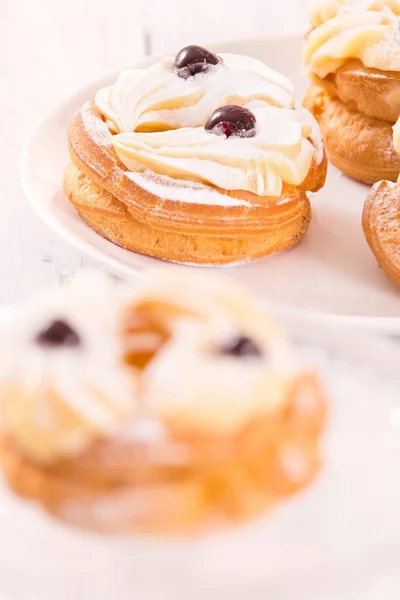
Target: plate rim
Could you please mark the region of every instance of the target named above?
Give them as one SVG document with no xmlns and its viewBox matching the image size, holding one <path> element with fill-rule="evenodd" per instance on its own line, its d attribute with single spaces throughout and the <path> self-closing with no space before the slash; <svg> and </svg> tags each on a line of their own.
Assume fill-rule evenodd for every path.
<svg viewBox="0 0 400 600">
<path fill-rule="evenodd" d="M 118 259 L 106 254 L 89 243 L 60 222 L 48 211 L 43 210 L 41 203 L 37 201 L 30 185 L 29 162 L 32 149 L 39 132 L 45 124 L 49 120 L 63 108 L 69 105 L 73 99 L 87 87 L 93 87 L 107 79 L 115 77 L 117 70 L 111 70 L 76 88 L 43 115 L 41 119 L 32 128 L 23 145 L 20 162 L 20 178 L 23 191 L 28 200 L 31 207 L 43 222 L 66 242 L 77 249 L 100 267 L 124 279 L 146 279 L 146 269 L 142 269 L 124 265 Z M 320 313 L 310 309 L 301 309 L 282 303 L 273 303 L 274 309 L 278 315 L 296 317 L 307 322 L 323 323 L 336 327 L 350 327 L 389 334 L 400 334 L 400 317 L 382 317 L 346 315 L 341 315 L 330 313 Z M 277 40 L 281 41 L 286 40 L 301 42 L 302 34 L 294 34 L 260 36 L 253 38 L 238 38 L 222 44 L 209 44 L 214 51 L 220 51 L 224 47 L 236 44 L 258 44 Z M 156 53 L 133 62 L 132 67 L 144 67 L 153 63 L 162 57 L 166 53 Z M 261 295 L 260 300 L 272 305 Z"/>
</svg>

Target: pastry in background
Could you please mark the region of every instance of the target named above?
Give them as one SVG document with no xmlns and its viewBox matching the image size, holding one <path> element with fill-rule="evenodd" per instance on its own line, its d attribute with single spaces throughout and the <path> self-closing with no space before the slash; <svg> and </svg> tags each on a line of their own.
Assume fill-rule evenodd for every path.
<svg viewBox="0 0 400 600">
<path fill-rule="evenodd" d="M 392 127 L 400 115 L 400 41 L 399 26 L 400 4 L 397 0 L 316 0 L 311 11 L 312 30 L 306 36 L 303 53 L 305 70 L 312 82 L 304 101 L 304 106 L 313 113 L 320 125 L 326 149 L 331 162 L 346 174 L 365 183 L 374 183 L 380 180 L 396 181 L 400 170 L 400 157 L 392 144 Z"/>
<path fill-rule="evenodd" d="M 58 518 L 78 526 L 105 532 L 149 531 L 187 534 L 232 525 L 264 513 L 267 509 L 311 483 L 320 467 L 320 440 L 324 419 L 325 403 L 318 378 L 301 367 L 281 328 L 262 306 L 238 287 L 208 279 L 160 274 L 136 290 L 88 275 L 56 290 L 21 311 L 11 333 L 3 335 L 0 387 L 2 427 L 0 461 L 6 481 L 17 494 L 35 501 Z"/>
<path fill-rule="evenodd" d="M 293 86 L 286 78 L 254 58 L 229 54 L 216 55 L 199 46 L 187 46 L 174 57 L 167 57 L 149 68 L 124 70 L 114 84 L 98 92 L 95 99 L 85 104 L 72 120 L 68 134 L 71 163 L 67 168 L 64 180 L 65 193 L 83 219 L 98 233 L 124 248 L 175 262 L 208 265 L 230 264 L 250 261 L 298 244 L 307 231 L 311 217 L 311 208 L 307 192 L 320 190 L 326 179 L 326 159 L 317 124 L 307 110 L 294 109 Z"/>
<path fill-rule="evenodd" d="M 364 205 L 363 218 L 363 227 L 366 239 L 380 266 L 395 284 L 400 285 L 400 182 L 381 181 L 373 186 Z M 394 128 L 394 146 L 400 154 L 400 118 Z"/>
</svg>

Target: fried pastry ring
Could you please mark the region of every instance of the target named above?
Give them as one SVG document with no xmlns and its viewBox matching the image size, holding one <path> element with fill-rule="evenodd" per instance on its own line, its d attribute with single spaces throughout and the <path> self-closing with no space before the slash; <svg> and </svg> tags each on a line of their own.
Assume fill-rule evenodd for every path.
<svg viewBox="0 0 400 600">
<path fill-rule="evenodd" d="M 363 228 L 366 239 L 372 251 L 380 266 L 396 285 L 400 286 L 400 186 L 387 181 L 381 181 L 374 186 L 371 190 L 364 206 L 363 217 Z"/>
<path fill-rule="evenodd" d="M 113 283 L 110 289 L 89 278 L 84 286 L 76 281 L 69 285 L 70 293 L 61 290 L 56 296 L 24 313 L 11 334 L 3 339 L 8 352 L 0 379 L 1 395 L 0 463 L 7 483 L 18 495 L 32 500 L 63 521 L 84 528 L 113 533 L 144 531 L 188 534 L 233 525 L 260 514 L 313 481 L 320 465 L 320 440 L 325 418 L 325 397 L 318 377 L 298 365 L 292 349 L 280 328 L 261 306 L 238 287 L 215 281 L 158 275 L 136 292 Z"/>
<path fill-rule="evenodd" d="M 169 188 L 165 186 L 165 194 L 163 198 L 152 193 L 135 183 L 111 146 L 104 143 L 110 135 L 108 128 L 94 102 L 90 102 L 79 111 L 73 119 L 68 132 L 70 154 L 73 163 L 67 167 L 64 180 L 65 193 L 83 219 L 96 231 L 104 237 L 126 249 L 172 261 L 206 265 L 235 263 L 258 259 L 271 253 L 291 247 L 299 243 L 307 231 L 311 218 L 311 206 L 306 192 L 319 190 L 325 182 L 327 163 L 323 148 L 319 148 L 319 156 L 314 158 L 308 175 L 300 187 L 284 184 L 281 197 L 260 198 L 248 192 L 227 191 L 204 185 L 204 192 L 220 195 L 221 205 L 190 202 L 191 186 L 187 181 L 187 193 L 189 201 L 179 202 L 168 198 Z M 230 205 L 230 198 L 240 200 L 236 205 Z"/>
</svg>

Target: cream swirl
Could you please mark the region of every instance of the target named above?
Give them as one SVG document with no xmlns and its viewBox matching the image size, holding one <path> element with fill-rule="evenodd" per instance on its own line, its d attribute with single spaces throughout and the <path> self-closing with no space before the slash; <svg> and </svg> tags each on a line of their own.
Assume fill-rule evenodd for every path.
<svg viewBox="0 0 400 600">
<path fill-rule="evenodd" d="M 204 126 L 209 116 L 219 107 L 228 104 L 244 105 L 253 100 L 260 100 L 272 106 L 291 108 L 293 104 L 293 86 L 287 78 L 273 70 L 255 58 L 230 54 L 220 54 L 221 62 L 206 73 L 183 79 L 173 71 L 173 58 L 168 56 L 148 69 L 123 71 L 114 85 L 103 89 L 98 92 L 95 99 L 96 105 L 104 116 L 111 131 L 117 133 L 138 131 L 149 132 L 188 127 Z"/>
<path fill-rule="evenodd" d="M 380 11 L 387 7 L 395 14 L 400 14 L 400 5 L 399 0 L 314 0 L 311 2 L 310 21 L 313 27 L 318 27 L 328 20 L 334 17 L 340 13 L 358 10 L 365 11 L 367 10 Z"/>
<path fill-rule="evenodd" d="M 142 376 L 141 389 L 143 393 L 142 402 L 152 416 L 184 429 L 214 433 L 234 433 L 254 418 L 273 411 L 287 401 L 288 393 L 293 380 L 300 372 L 291 347 L 279 325 L 255 299 L 239 286 L 212 276 L 203 277 L 187 272 L 183 275 L 171 276 L 170 272 L 162 272 L 152 276 L 139 290 L 131 306 L 132 315 L 145 310 L 156 323 L 168 331 L 169 339 L 157 352 Z M 246 339 L 257 348 L 257 354 L 246 356 L 223 350 L 241 339 Z"/>
<path fill-rule="evenodd" d="M 308 117 L 298 111 L 278 108 L 260 103 L 251 103 L 246 106 L 252 109 L 257 121 L 257 128 L 255 137 L 233 137 L 228 138 L 208 132 L 202 127 L 185 128 L 149 134 L 136 132 L 118 134 L 112 137 L 111 141 L 121 161 L 131 172 L 141 172 L 148 169 L 159 174 L 179 179 L 205 183 L 226 190 L 241 190 L 250 192 L 260 197 L 277 197 L 281 195 L 283 183 L 299 185 L 304 181 L 309 171 L 315 152 L 315 147 L 308 139 L 313 131 Z"/>
<path fill-rule="evenodd" d="M 386 71 L 400 71 L 400 49 L 399 26 L 400 2 L 388 0 L 347 2 L 333 0 L 320 2 L 312 11 L 311 16 L 314 29 L 309 33 L 303 52 L 304 63 L 307 71 L 323 78 L 339 69 L 348 59 L 359 59 L 366 67 Z"/>
<path fill-rule="evenodd" d="M 393 127 L 393 144 L 397 152 L 400 153 L 400 118 L 399 118 L 396 123 Z"/>
<path fill-rule="evenodd" d="M 1 407 L 2 427 L 11 433 L 17 445 L 35 459 L 46 462 L 61 456 L 66 456 L 80 452 L 97 437 L 109 434 L 133 415 L 136 386 L 134 372 L 124 366 L 122 342 L 120 332 L 121 304 L 114 286 L 105 276 L 92 274 L 78 277 L 71 283 L 46 294 L 34 305 L 21 309 L 11 331 L 2 340 L 2 363 L 0 369 L 2 394 Z M 49 325 L 59 322 L 71 329 L 76 341 L 76 345 L 56 344 L 53 337 L 48 344 L 39 341 L 38 337 Z"/>
</svg>

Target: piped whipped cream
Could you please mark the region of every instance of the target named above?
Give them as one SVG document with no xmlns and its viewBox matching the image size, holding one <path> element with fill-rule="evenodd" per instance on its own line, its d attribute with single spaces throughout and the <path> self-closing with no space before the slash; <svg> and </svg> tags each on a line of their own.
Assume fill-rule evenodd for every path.
<svg viewBox="0 0 400 600">
<path fill-rule="evenodd" d="M 111 141 L 118 156 L 130 172 L 142 172 L 148 169 L 165 176 L 211 185 L 224 190 L 241 190 L 250 192 L 260 197 L 279 197 L 282 192 L 283 183 L 299 185 L 304 181 L 309 171 L 315 152 L 315 147 L 308 138 L 312 132 L 311 124 L 302 119 L 298 111 L 251 103 L 247 105 L 254 113 L 257 123 L 256 136 L 249 138 L 227 137 L 208 132 L 202 127 L 185 128 L 149 134 L 137 132 L 124 133 L 113 136 Z"/>
<path fill-rule="evenodd" d="M 112 135 L 109 139 L 122 163 L 133 175 L 129 175 L 139 186 L 141 181 L 149 188 L 149 178 L 139 174 L 151 171 L 161 176 L 197 184 L 184 199 L 178 190 L 174 200 L 213 204 L 237 205 L 241 202 L 219 194 L 217 189 L 249 192 L 259 197 L 280 197 L 284 184 L 299 185 L 305 180 L 317 151 L 309 139 L 312 129 L 302 113 L 294 109 L 293 86 L 286 78 L 254 58 L 229 54 L 221 54 L 219 64 L 211 66 L 207 71 L 188 78 L 181 78 L 173 68 L 174 58 L 167 57 L 146 70 L 124 70 L 114 85 L 99 91 L 95 101 Z M 211 114 L 218 108 L 230 104 L 239 104 L 253 111 L 257 121 L 256 135 L 252 137 L 221 136 L 206 131 L 204 127 Z M 158 189 L 160 198 L 171 191 Z M 207 193 L 197 185 L 211 187 Z"/>
<path fill-rule="evenodd" d="M 317 27 L 340 13 L 350 12 L 355 10 L 366 11 L 371 10 L 380 11 L 386 8 L 390 9 L 395 14 L 400 14 L 400 7 L 399 0 L 312 0 L 310 8 L 310 21 L 313 27 Z"/>
<path fill-rule="evenodd" d="M 400 153 L 400 117 L 393 128 L 393 144 L 397 152 Z"/>
<path fill-rule="evenodd" d="M 170 339 L 158 352 L 143 374 L 141 388 L 143 392 L 142 403 L 165 422 L 185 429 L 220 434 L 231 434 L 237 431 L 252 419 L 275 410 L 287 401 L 289 390 L 298 369 L 292 349 L 278 324 L 252 296 L 238 286 L 211 276 L 203 277 L 187 272 L 183 275 L 175 276 L 166 271 L 154 275 L 139 292 L 132 309 L 145 306 L 170 332 Z M 223 349 L 229 342 L 246 335 L 259 349 L 260 355 L 256 357 L 243 357 L 224 354 Z"/>
<path fill-rule="evenodd" d="M 99 91 L 95 99 L 97 107 L 104 116 L 111 131 L 117 133 L 138 131 L 149 132 L 190 127 L 204 126 L 210 115 L 219 107 L 229 104 L 245 105 L 251 101 L 258 100 L 270 105 L 288 109 L 293 107 L 294 101 L 293 95 L 294 91 L 291 82 L 285 77 L 254 58 L 230 54 L 220 54 L 221 62 L 204 73 L 183 80 L 173 69 L 174 57 L 167 57 L 149 68 L 141 70 L 123 70 L 115 84 Z"/>
<path fill-rule="evenodd" d="M 400 39 L 399 26 L 400 4 L 397 0 L 322 0 L 315 3 L 311 11 L 311 21 L 314 28 L 309 34 L 303 52 L 304 64 L 308 73 L 313 73 L 322 78 L 338 70 L 348 59 L 359 59 L 367 68 L 374 68 L 384 71 L 400 71 Z"/>
</svg>

